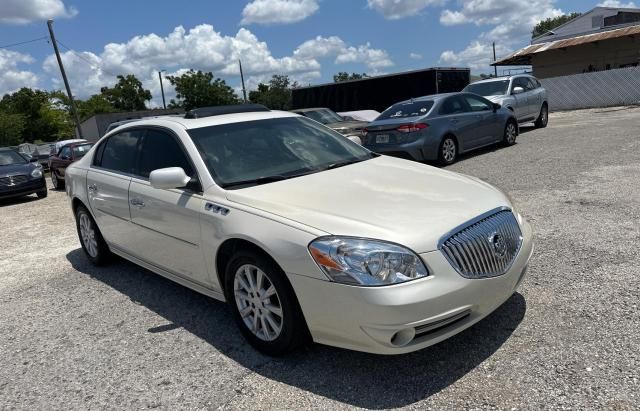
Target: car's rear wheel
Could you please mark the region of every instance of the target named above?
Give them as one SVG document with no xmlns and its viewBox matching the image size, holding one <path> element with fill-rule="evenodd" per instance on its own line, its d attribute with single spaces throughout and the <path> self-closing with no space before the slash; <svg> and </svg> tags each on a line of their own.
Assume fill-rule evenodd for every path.
<svg viewBox="0 0 640 411">
<path fill-rule="evenodd" d="M 108 261 L 111 254 L 107 245 L 89 211 L 84 206 L 79 205 L 76 210 L 76 225 L 81 245 L 88 259 L 95 265 L 101 265 Z"/>
<path fill-rule="evenodd" d="M 233 313 L 234 318 L 242 333 L 252 346 L 263 353 L 276 356 L 290 352 L 304 342 L 308 332 L 302 313 L 292 288 L 282 270 L 269 259 L 259 253 L 248 251 L 241 251 L 232 257 L 226 269 L 225 276 L 225 295 Z"/>
<path fill-rule="evenodd" d="M 508 146 L 515 144 L 517 136 L 517 126 L 515 121 L 513 120 L 509 120 L 506 125 L 505 128 L 503 140 L 503 143 Z"/>
<path fill-rule="evenodd" d="M 455 140 L 452 136 L 445 136 L 442 141 L 439 148 L 438 160 L 441 165 L 448 165 L 453 164 L 457 160 L 458 150 L 457 144 Z"/>
<path fill-rule="evenodd" d="M 548 107 L 546 103 L 544 103 L 541 108 L 539 115 L 534 124 L 538 128 L 543 128 L 547 126 L 548 122 Z"/>
<path fill-rule="evenodd" d="M 52 184 L 55 190 L 59 190 L 63 188 L 65 183 L 58 178 L 54 169 L 50 169 L 50 172 Z"/>
</svg>

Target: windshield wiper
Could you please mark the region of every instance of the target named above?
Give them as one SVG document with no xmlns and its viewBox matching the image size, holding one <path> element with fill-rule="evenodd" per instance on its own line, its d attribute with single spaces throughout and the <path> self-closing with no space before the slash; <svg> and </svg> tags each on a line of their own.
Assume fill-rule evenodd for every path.
<svg viewBox="0 0 640 411">
<path fill-rule="evenodd" d="M 368 158 L 360 158 L 345 160 L 333 163 L 330 164 L 322 168 L 322 170 L 328 170 L 337 168 L 352 164 L 353 164 L 365 161 L 378 156 L 378 154 L 372 153 L 372 156 Z"/>
<path fill-rule="evenodd" d="M 260 185 L 284 180 L 318 172 L 314 169 L 310 170 L 306 169 L 305 171 L 297 173 L 275 175 L 258 177 L 258 178 L 231 182 L 227 183 L 223 183 L 220 185 L 222 188 L 226 188 L 249 185 Z"/>
</svg>

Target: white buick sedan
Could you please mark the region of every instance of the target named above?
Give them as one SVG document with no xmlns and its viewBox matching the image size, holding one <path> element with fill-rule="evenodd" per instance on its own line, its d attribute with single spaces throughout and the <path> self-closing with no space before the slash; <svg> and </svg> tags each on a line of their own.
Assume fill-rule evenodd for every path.
<svg viewBox="0 0 640 411">
<path fill-rule="evenodd" d="M 473 325 L 501 305 L 512 295 L 524 277 L 533 248 L 531 229 L 503 192 L 477 179 L 413 162 L 375 154 L 314 121 L 292 113 L 270 111 L 261 106 L 246 105 L 192 110 L 184 118 L 172 117 L 133 121 L 107 134 L 83 158 L 67 168 L 67 187 L 83 251 L 94 264 L 104 264 L 112 253 L 213 298 L 228 302 L 237 324 L 249 343 L 264 353 L 275 355 L 286 353 L 308 340 L 339 347 L 381 354 L 405 353 L 433 345 Z"/>
</svg>

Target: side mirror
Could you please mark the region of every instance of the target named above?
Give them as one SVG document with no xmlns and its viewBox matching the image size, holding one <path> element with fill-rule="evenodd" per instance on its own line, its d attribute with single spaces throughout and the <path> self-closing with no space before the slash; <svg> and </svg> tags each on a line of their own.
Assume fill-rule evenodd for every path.
<svg viewBox="0 0 640 411">
<path fill-rule="evenodd" d="M 154 170 L 150 173 L 149 180 L 152 187 L 158 189 L 168 189 L 185 187 L 191 179 L 184 171 L 181 167 L 170 167 L 161 169 Z"/>
<path fill-rule="evenodd" d="M 513 94 L 520 94 L 524 92 L 524 88 L 520 87 L 521 86 L 517 86 L 513 88 L 512 93 Z"/>
</svg>

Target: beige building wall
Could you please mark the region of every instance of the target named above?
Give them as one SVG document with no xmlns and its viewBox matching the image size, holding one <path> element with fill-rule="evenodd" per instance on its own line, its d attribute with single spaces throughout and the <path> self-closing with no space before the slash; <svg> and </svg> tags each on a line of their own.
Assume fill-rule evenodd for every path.
<svg viewBox="0 0 640 411">
<path fill-rule="evenodd" d="M 555 77 L 592 71 L 598 71 L 617 68 L 628 65 L 640 64 L 640 38 L 626 37 L 617 39 L 608 40 L 561 49 L 538 53 L 532 56 L 533 75 L 539 78 Z"/>
</svg>

